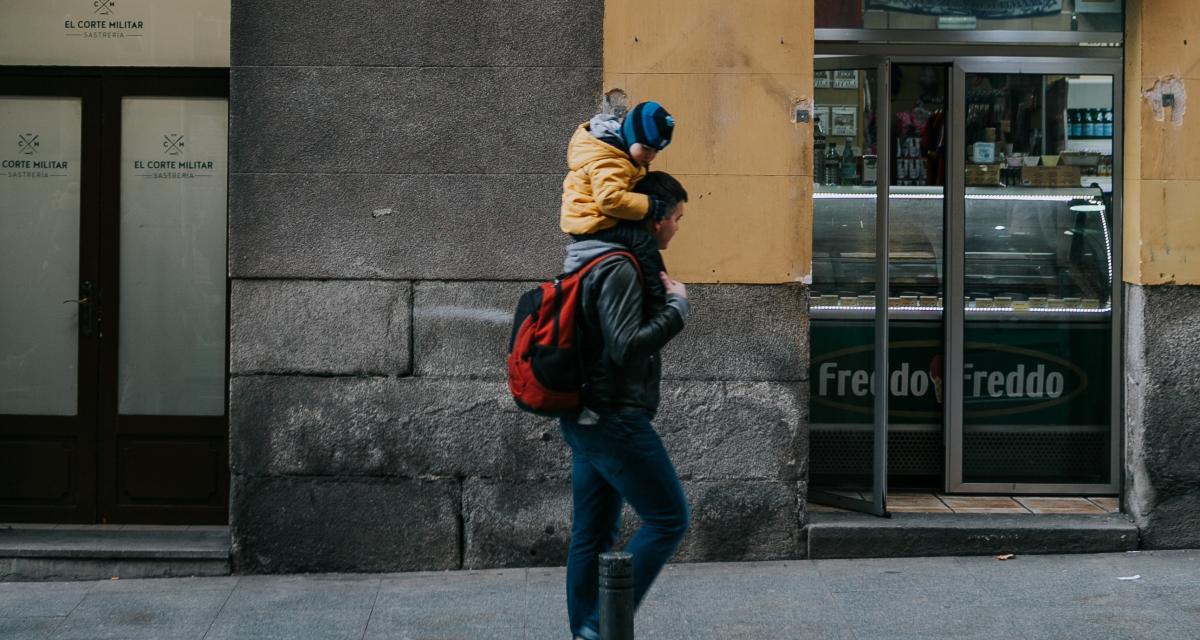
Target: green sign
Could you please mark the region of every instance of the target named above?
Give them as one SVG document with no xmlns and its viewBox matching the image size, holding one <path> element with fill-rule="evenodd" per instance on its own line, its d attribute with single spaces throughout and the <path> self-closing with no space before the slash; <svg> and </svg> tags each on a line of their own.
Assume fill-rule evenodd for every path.
<svg viewBox="0 0 1200 640">
<path fill-rule="evenodd" d="M 1029 321 L 1021 322 L 970 322 L 966 323 L 963 382 L 964 420 L 971 424 L 1107 426 L 1109 418 L 1109 370 L 1110 332 L 1107 323 Z M 874 391 L 879 381 L 874 374 L 874 331 L 870 320 L 813 320 L 811 327 L 813 348 L 810 375 L 812 424 L 871 423 Z M 936 424 L 942 421 L 944 396 L 943 330 L 940 321 L 892 322 L 889 332 L 889 423 L 894 424 Z"/>
</svg>

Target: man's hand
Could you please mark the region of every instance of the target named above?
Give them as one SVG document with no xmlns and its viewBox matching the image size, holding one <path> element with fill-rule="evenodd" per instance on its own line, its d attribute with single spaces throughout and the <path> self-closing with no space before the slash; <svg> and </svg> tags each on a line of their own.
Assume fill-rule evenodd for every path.
<svg viewBox="0 0 1200 640">
<path fill-rule="evenodd" d="M 677 295 L 686 299 L 688 298 L 686 286 L 681 282 L 671 279 L 666 273 L 660 271 L 660 278 L 662 281 L 667 294 L 668 295 Z"/>
</svg>

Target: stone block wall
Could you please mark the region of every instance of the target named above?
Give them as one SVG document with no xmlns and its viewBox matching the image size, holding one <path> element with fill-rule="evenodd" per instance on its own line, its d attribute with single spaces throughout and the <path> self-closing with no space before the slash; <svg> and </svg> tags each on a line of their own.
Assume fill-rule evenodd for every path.
<svg viewBox="0 0 1200 640">
<path fill-rule="evenodd" d="M 1126 367 L 1125 429 L 1126 449 L 1125 509 L 1135 518 L 1144 548 L 1200 548 L 1200 447 L 1200 331 L 1200 286 L 1148 286 L 1126 285 Z"/>
<path fill-rule="evenodd" d="M 1200 419 L 1196 418 L 1200 403 L 1200 366 L 1196 365 L 1200 295 L 1200 243 L 1200 219 L 1195 214 L 1195 204 L 1200 197 L 1200 163 L 1196 162 L 1200 133 L 1194 106 L 1189 112 L 1185 89 L 1200 81 L 1200 52 L 1195 35 L 1200 27 L 1200 4 L 1187 0 L 1126 0 L 1124 127 L 1123 263 L 1125 286 L 1125 465 L 1124 508 L 1138 524 L 1146 548 L 1200 547 Z M 1164 106 L 1158 97 L 1166 93 L 1175 94 L 1174 106 Z"/>
<path fill-rule="evenodd" d="M 601 89 L 603 2 L 373 3 L 355 0 L 334 6 L 235 0 L 232 9 L 229 245 L 231 285 L 231 524 L 236 568 L 248 572 L 416 570 L 563 564 L 570 522 L 570 458 L 553 422 L 516 411 L 508 395 L 501 368 L 518 293 L 559 270 L 566 238 L 556 229 L 565 144 L 574 128 L 594 111 Z M 678 467 L 693 508 L 693 528 L 677 557 L 683 561 L 791 558 L 799 555 L 807 459 L 807 326 L 803 286 L 704 285 L 691 287 L 694 317 L 665 355 L 664 403 L 657 424 Z M 687 243 L 686 225 L 676 242 Z"/>
</svg>

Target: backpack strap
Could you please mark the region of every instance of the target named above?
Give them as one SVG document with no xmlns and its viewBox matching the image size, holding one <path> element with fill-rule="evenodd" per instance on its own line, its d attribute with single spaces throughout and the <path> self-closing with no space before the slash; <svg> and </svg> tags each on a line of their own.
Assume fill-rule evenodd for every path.
<svg viewBox="0 0 1200 640">
<path fill-rule="evenodd" d="M 641 268 L 636 258 L 631 252 L 623 250 L 612 250 L 592 259 L 582 267 L 575 271 L 557 276 L 553 282 L 554 293 L 557 304 L 561 304 L 562 296 L 561 282 L 568 277 L 577 277 L 577 282 L 581 283 L 583 278 L 595 267 L 614 256 L 623 256 L 629 259 L 637 271 L 639 286 L 644 286 Z M 552 344 L 558 344 L 560 328 L 560 311 L 556 308 L 553 318 L 552 329 Z"/>
<path fill-rule="evenodd" d="M 616 249 L 605 253 L 593 259 L 577 270 L 568 274 L 564 274 L 558 277 L 559 280 L 568 275 L 573 275 L 578 274 L 580 278 L 584 277 L 592 269 L 613 256 L 626 256 L 635 268 L 638 273 L 640 286 L 643 282 L 643 278 L 641 266 L 635 256 L 629 251 Z"/>
</svg>

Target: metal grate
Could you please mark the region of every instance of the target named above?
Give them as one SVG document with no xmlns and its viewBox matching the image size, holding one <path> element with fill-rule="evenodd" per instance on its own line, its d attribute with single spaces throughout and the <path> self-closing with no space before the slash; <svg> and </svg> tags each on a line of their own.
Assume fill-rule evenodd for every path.
<svg viewBox="0 0 1200 640">
<path fill-rule="evenodd" d="M 965 432 L 963 456 L 964 480 L 968 482 L 1077 483 L 1106 482 L 1109 450 L 1107 432 L 1059 432 L 996 430 Z M 854 429 L 813 429 L 810 436 L 810 471 L 816 485 L 824 479 L 870 476 L 872 467 L 873 435 L 870 431 Z M 889 435 L 889 478 L 900 479 L 907 476 L 942 477 L 944 468 L 944 445 L 941 431 L 892 431 Z"/>
<path fill-rule="evenodd" d="M 874 440 L 872 432 L 859 430 L 815 430 L 811 431 L 810 450 L 810 466 L 812 475 L 869 475 L 872 468 L 873 444 Z M 889 433 L 888 475 L 938 475 L 942 473 L 944 457 L 943 440 L 940 431 L 901 431 Z"/>
<path fill-rule="evenodd" d="M 1048 482 L 1059 483 L 1106 482 L 1108 473 L 1108 434 L 1104 432 L 1016 432 L 981 431 L 964 433 L 963 464 L 964 482 Z"/>
</svg>

